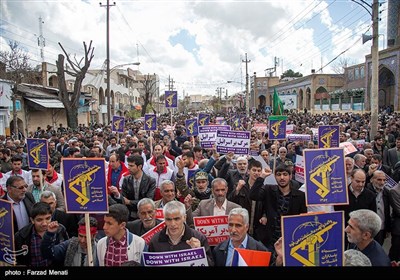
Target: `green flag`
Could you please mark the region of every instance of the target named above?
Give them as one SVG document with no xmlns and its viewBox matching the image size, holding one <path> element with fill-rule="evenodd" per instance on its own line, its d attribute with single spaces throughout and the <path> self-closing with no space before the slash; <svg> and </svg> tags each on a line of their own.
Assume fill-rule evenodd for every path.
<svg viewBox="0 0 400 280">
<path fill-rule="evenodd" d="M 276 88 L 274 88 L 273 103 L 273 115 L 282 115 L 284 110 L 283 106 L 283 102 L 282 101 L 279 97 L 277 93 Z"/>
</svg>

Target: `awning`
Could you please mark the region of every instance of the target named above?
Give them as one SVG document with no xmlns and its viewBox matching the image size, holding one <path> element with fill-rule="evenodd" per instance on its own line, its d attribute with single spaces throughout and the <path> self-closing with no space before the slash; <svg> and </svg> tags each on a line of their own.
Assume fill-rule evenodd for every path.
<svg viewBox="0 0 400 280">
<path fill-rule="evenodd" d="M 63 103 L 60 101 L 56 99 L 41 99 L 25 97 L 26 99 L 31 101 L 41 106 L 46 108 L 63 109 L 64 107 Z"/>
</svg>

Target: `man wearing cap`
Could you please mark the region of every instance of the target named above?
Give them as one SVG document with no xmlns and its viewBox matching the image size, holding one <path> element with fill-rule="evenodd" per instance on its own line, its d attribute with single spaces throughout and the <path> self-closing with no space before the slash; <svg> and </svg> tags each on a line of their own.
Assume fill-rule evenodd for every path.
<svg viewBox="0 0 400 280">
<path fill-rule="evenodd" d="M 209 186 L 208 173 L 201 171 L 196 172 L 194 177 L 194 181 L 190 182 L 191 188 L 186 182 L 185 175 L 183 169 L 184 164 L 182 160 L 177 163 L 178 170 L 176 182 L 176 187 L 179 193 L 184 200 L 185 205 L 188 209 L 191 207 L 193 211 L 196 209 L 200 201 L 206 199 L 210 198 L 211 194 L 211 189 L 207 186 Z"/>
<path fill-rule="evenodd" d="M 55 244 L 55 239 L 54 237 L 60 225 L 56 220 L 49 223 L 47 230 L 43 236 L 42 242 L 40 247 L 41 253 L 44 258 L 59 262 L 63 262 L 64 266 L 89 266 L 89 261 L 87 255 L 87 240 L 85 218 L 82 218 L 78 223 L 78 237 L 73 237 L 58 244 Z M 92 254 L 94 263 L 98 262 L 94 259 L 97 257 L 96 250 L 97 242 L 96 238 L 97 230 L 97 221 L 94 217 L 89 217 L 90 227 L 90 234 L 92 245 Z"/>
</svg>

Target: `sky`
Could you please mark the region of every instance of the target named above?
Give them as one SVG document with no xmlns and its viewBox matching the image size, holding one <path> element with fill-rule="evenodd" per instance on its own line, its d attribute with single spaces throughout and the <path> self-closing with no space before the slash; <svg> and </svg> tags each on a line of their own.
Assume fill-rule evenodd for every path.
<svg viewBox="0 0 400 280">
<path fill-rule="evenodd" d="M 228 90 L 229 95 L 245 90 L 246 64 L 249 75 L 265 76 L 270 74 L 265 69 L 274 68 L 276 61 L 276 71 L 272 75 L 279 75 L 290 69 L 308 76 L 314 68 L 317 72 L 332 73 L 344 59 L 350 64 L 362 63 L 370 52 L 372 40 L 362 45 L 362 33 L 372 34 L 370 7 L 365 8 L 351 0 L 321 0 L 216 1 L 116 0 L 110 2 L 109 14 L 110 44 L 110 68 L 127 63 L 140 62 L 140 66 L 129 66 L 145 74 L 158 74 L 160 78 L 160 91 L 168 90 L 168 78 L 174 79 L 174 88 L 180 96 L 195 94 L 216 94 L 217 89 Z M 62 53 L 59 42 L 70 55 L 74 55 L 79 59 L 84 56 L 83 42 L 92 43 L 95 49 L 90 69 L 105 69 L 107 43 L 106 36 L 106 0 L 65 0 L 2 0 L 0 5 L 0 51 L 8 50 L 9 40 L 18 42 L 20 48 L 29 54 L 32 65 L 37 66 L 42 60 L 38 43 L 41 28 L 45 43 L 43 50 L 44 61 L 55 64 L 58 54 Z M 386 43 L 387 4 L 380 6 L 379 40 L 380 50 Z M 372 4 L 372 0 L 364 0 L 368 4 Z M 39 17 L 44 24 L 39 25 Z"/>
</svg>

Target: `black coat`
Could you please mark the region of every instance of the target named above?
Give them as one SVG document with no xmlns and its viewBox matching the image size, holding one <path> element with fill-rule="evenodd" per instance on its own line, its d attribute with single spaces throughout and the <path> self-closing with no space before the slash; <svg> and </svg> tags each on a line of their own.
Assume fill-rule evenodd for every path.
<svg viewBox="0 0 400 280">
<path fill-rule="evenodd" d="M 345 217 L 345 221 L 346 223 L 349 219 L 349 213 L 355 210 L 364 209 L 368 209 L 374 211 L 376 214 L 376 202 L 375 198 L 376 198 L 375 194 L 373 192 L 366 188 L 365 187 L 363 191 L 357 198 L 350 190 L 350 184 L 347 188 L 349 200 L 349 204 L 347 205 L 335 205 L 334 207 L 335 211 L 344 211 Z"/>
<path fill-rule="evenodd" d="M 136 235 L 141 236 L 150 230 L 151 229 L 148 229 L 144 228 L 143 223 L 140 219 L 138 219 L 134 221 L 129 221 L 126 226 L 126 227 L 129 231 L 130 232 Z M 156 226 L 162 222 L 162 220 L 156 219 L 156 223 L 155 226 Z"/>
<path fill-rule="evenodd" d="M 124 203 L 123 197 L 127 198 L 131 202 L 128 204 L 126 204 L 130 212 L 130 219 L 133 220 L 137 219 L 137 205 L 140 199 L 144 198 L 148 198 L 153 199 L 154 197 L 156 186 L 156 182 L 154 178 L 150 177 L 144 173 L 143 173 L 141 181 L 139 187 L 139 193 L 138 200 L 135 199 L 134 183 L 134 179 L 133 175 L 131 175 L 124 177 L 121 189 L 121 194 L 119 199 L 114 199 L 119 203 Z"/>
<path fill-rule="evenodd" d="M 237 169 L 230 169 L 230 163 L 225 162 L 222 166 L 218 173 L 218 177 L 223 178 L 227 181 L 228 187 L 228 195 L 234 190 L 239 180 L 242 179 L 245 181 L 249 180 L 248 179 L 248 175 L 247 174 L 243 176 L 241 175 Z"/>
<path fill-rule="evenodd" d="M 255 184 L 250 191 L 250 197 L 252 200 L 263 201 L 265 206 L 267 218 L 266 239 L 266 245 L 268 249 L 273 250 L 274 246 L 273 234 L 275 230 L 275 221 L 280 218 L 278 211 L 278 202 L 280 194 L 281 193 L 277 185 L 267 185 Z M 307 209 L 305 201 L 305 193 L 299 190 L 295 190 L 292 186 L 289 194 L 290 198 L 289 207 L 286 215 L 297 215 L 303 213 L 307 213 Z M 261 177 L 256 180 L 264 180 Z"/>
<path fill-rule="evenodd" d="M 17 265 L 21 265 L 30 266 L 31 264 L 31 242 L 33 230 L 34 225 L 32 223 L 22 228 L 22 229 L 15 233 L 15 251 L 21 250 L 25 245 L 28 249 L 27 254 L 21 254 L 17 255 L 16 259 L 17 261 Z M 69 239 L 68 234 L 67 234 L 64 226 L 60 225 L 60 226 L 55 237 L 56 239 L 55 244 L 58 244 L 64 241 Z M 52 266 L 62 265 L 59 263 L 53 263 Z"/>
<path fill-rule="evenodd" d="M 245 186 L 242 187 L 242 188 L 237 195 L 235 189 L 229 194 L 227 198 L 228 200 L 238 204 L 244 208 L 248 210 L 249 216 L 249 225 L 253 219 L 253 233 L 252 237 L 261 242 L 265 244 L 266 240 L 266 226 L 262 225 L 259 221 L 262 216 L 266 213 L 266 209 L 264 207 L 264 201 L 256 201 L 254 217 L 251 217 L 252 200 L 250 198 L 250 188 L 247 181 Z M 255 182 L 253 186 L 257 184 L 263 185 L 263 180 L 260 179 Z"/>
<path fill-rule="evenodd" d="M 167 227 L 157 233 L 151 238 L 148 249 L 149 252 L 168 252 L 182 250 L 191 249 L 191 246 L 185 242 L 189 240 L 193 237 L 197 238 L 200 242 L 202 247 L 204 247 L 206 253 L 209 266 L 214 266 L 214 260 L 213 262 L 212 252 L 205 235 L 196 230 L 190 228 L 188 225 L 184 224 L 185 230 L 183 235 L 179 243 L 175 245 L 170 244 L 169 239 L 166 233 Z"/>
<path fill-rule="evenodd" d="M 24 204 L 27 211 L 28 217 L 31 217 L 31 212 L 32 208 L 35 203 L 35 200 L 32 194 L 28 192 L 24 194 L 26 195 L 22 201 Z M 18 227 L 17 220 L 15 214 L 15 212 L 13 212 L 13 222 L 14 230 L 17 231 L 18 231 Z M 7 193 L 4 194 L 3 199 L 7 200 Z"/>
</svg>

